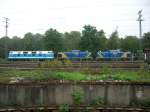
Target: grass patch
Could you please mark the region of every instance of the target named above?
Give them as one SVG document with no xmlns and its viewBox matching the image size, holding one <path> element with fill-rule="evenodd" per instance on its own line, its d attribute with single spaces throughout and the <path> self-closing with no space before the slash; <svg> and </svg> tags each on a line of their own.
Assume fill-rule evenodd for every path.
<svg viewBox="0 0 150 112">
<path fill-rule="evenodd" d="M 8 61 L 6 59 L 0 58 L 0 64 L 7 63 Z"/>
<path fill-rule="evenodd" d="M 57 80 L 69 80 L 74 81 L 91 80 L 109 80 L 111 77 L 111 80 L 116 80 L 131 81 L 135 81 L 150 82 L 150 72 L 146 71 L 121 71 L 113 72 L 110 74 L 102 74 L 92 75 L 79 72 L 53 72 L 46 70 L 34 70 L 28 71 L 14 70 L 10 70 L 8 71 L 0 71 L 0 82 L 6 82 L 10 81 L 10 78 L 13 77 L 18 77 L 22 78 L 26 80 L 39 81 Z"/>
</svg>

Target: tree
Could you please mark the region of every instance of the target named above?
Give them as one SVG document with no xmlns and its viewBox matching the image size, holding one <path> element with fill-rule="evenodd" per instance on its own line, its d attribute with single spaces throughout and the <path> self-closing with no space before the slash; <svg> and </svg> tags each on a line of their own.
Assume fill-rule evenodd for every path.
<svg viewBox="0 0 150 112">
<path fill-rule="evenodd" d="M 146 48 L 150 48 L 150 32 L 146 32 L 148 33 L 145 33 L 142 40 L 143 40 L 143 47 Z"/>
<path fill-rule="evenodd" d="M 64 46 L 67 51 L 78 49 L 79 49 L 79 44 L 81 39 L 81 35 L 80 32 L 76 31 L 72 31 L 68 33 L 67 31 L 64 35 Z"/>
<path fill-rule="evenodd" d="M 29 32 L 30 33 L 26 33 L 24 36 L 24 38 L 23 38 L 21 43 L 23 43 L 23 45 L 22 49 L 25 50 L 44 50 L 44 43 L 43 38 L 44 36 L 40 34 L 36 33 L 38 34 L 33 34 Z"/>
<path fill-rule="evenodd" d="M 32 37 L 34 38 L 33 47 L 34 50 L 44 50 L 44 38 L 43 40 L 44 37 L 45 36 L 38 33 L 37 33 Z"/>
<path fill-rule="evenodd" d="M 9 50 L 14 50 L 14 51 L 18 50 L 22 50 L 23 48 L 22 43 L 23 43 L 22 39 L 16 36 L 12 36 L 14 37 L 11 39 L 10 38 Z"/>
<path fill-rule="evenodd" d="M 56 52 L 61 51 L 63 50 L 63 46 L 62 42 L 63 40 L 60 33 L 56 30 L 51 28 L 51 30 L 50 28 L 47 32 L 46 30 L 44 38 L 45 47 L 47 50 L 51 50 Z"/>
<path fill-rule="evenodd" d="M 26 50 L 35 50 L 33 47 L 34 39 L 34 35 L 30 32 L 29 32 L 25 34 L 23 40 L 23 49 Z"/>
<path fill-rule="evenodd" d="M 107 45 L 108 49 L 119 49 L 120 47 L 120 43 L 119 36 L 117 31 L 116 31 L 112 33 L 108 41 Z"/>
<path fill-rule="evenodd" d="M 133 53 L 138 52 L 136 51 L 140 49 L 140 44 L 139 39 L 135 36 L 129 36 L 125 37 L 125 38 L 122 43 L 122 46 L 123 50 L 128 51 L 135 52 Z"/>
<path fill-rule="evenodd" d="M 2 37 L 0 40 L 0 57 L 3 58 L 7 58 L 9 49 L 10 38 L 8 37 Z"/>
<path fill-rule="evenodd" d="M 95 59 L 97 51 L 100 49 L 100 39 L 97 34 L 97 30 L 96 27 L 88 25 L 85 25 L 84 28 L 83 32 L 82 30 L 82 35 L 80 44 L 81 50 L 87 50 L 91 52 L 92 52 L 92 55 Z"/>
<path fill-rule="evenodd" d="M 101 30 L 97 32 L 97 35 L 100 40 L 99 45 L 100 49 L 98 50 L 106 50 L 107 46 L 107 39 L 105 35 L 105 32 L 102 30 Z"/>
</svg>

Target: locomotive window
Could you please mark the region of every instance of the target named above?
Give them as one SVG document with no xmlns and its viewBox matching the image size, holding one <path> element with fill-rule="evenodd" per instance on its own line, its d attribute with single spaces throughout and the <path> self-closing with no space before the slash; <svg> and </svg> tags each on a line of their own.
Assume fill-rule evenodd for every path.
<svg viewBox="0 0 150 112">
<path fill-rule="evenodd" d="M 32 52 L 32 54 L 36 54 L 36 52 Z"/>
<path fill-rule="evenodd" d="M 32 52 L 32 56 L 35 56 L 36 54 L 36 52 Z"/>
<path fill-rule="evenodd" d="M 23 54 L 27 54 L 29 52 L 23 52 Z"/>
<path fill-rule="evenodd" d="M 24 56 L 27 56 L 28 52 L 23 52 Z"/>
<path fill-rule="evenodd" d="M 61 56 L 62 58 L 62 54 L 58 54 L 59 59 Z"/>
</svg>

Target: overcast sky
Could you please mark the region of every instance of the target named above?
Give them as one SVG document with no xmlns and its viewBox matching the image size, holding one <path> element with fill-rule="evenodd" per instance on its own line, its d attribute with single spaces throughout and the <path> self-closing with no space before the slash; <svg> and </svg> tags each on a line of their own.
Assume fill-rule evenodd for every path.
<svg viewBox="0 0 150 112">
<path fill-rule="evenodd" d="M 142 9 L 143 10 L 142 14 L 145 21 L 142 22 L 143 32 L 143 33 L 146 32 L 150 31 L 150 0 L 0 0 L 0 37 L 4 36 L 5 35 L 5 31 L 4 26 L 5 26 L 3 17 L 7 17 L 10 19 L 9 21 L 8 36 L 11 37 L 16 35 L 19 36 L 23 37 L 24 34 L 28 32 L 45 34 L 43 33 L 50 28 L 52 28 L 56 29 L 60 32 L 81 31 L 83 30 L 83 26 L 89 24 L 95 26 L 99 30 L 103 29 L 108 37 L 117 27 L 120 36 L 133 35 L 134 35 L 138 36 L 139 32 L 138 22 L 136 21 L 138 17 L 138 11 Z"/>
</svg>

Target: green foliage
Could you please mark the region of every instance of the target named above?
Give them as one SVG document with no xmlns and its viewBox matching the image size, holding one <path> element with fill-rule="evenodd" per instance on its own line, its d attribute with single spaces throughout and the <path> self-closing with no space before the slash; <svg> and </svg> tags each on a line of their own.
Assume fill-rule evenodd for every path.
<svg viewBox="0 0 150 112">
<path fill-rule="evenodd" d="M 69 104 L 65 103 L 63 103 L 59 108 L 59 112 L 69 112 Z"/>
<path fill-rule="evenodd" d="M 103 64 L 101 70 L 102 75 L 103 74 L 108 74 L 106 75 L 111 74 L 112 74 L 112 69 L 111 65 L 107 64 Z"/>
<path fill-rule="evenodd" d="M 25 34 L 23 40 L 23 46 L 25 50 L 33 50 L 34 41 L 34 37 L 32 33 L 29 32 Z"/>
<path fill-rule="evenodd" d="M 121 46 L 123 50 L 128 51 L 135 52 L 133 53 L 138 52 L 136 51 L 140 49 L 140 43 L 139 39 L 135 36 L 127 36 L 126 38 L 122 40 L 122 42 Z"/>
<path fill-rule="evenodd" d="M 81 39 L 80 46 L 82 50 L 87 50 L 91 52 L 92 52 L 92 56 L 95 57 L 96 57 L 96 53 L 100 48 L 100 42 L 99 44 L 100 40 L 100 39 L 98 35 L 97 36 L 97 31 L 96 27 L 88 25 L 85 25 L 84 28 L 83 32 L 82 30 L 82 35 Z"/>
<path fill-rule="evenodd" d="M 100 97 L 102 96 L 98 96 L 94 98 L 91 104 L 93 107 L 97 107 L 105 105 L 104 104 L 104 98 Z"/>
<path fill-rule="evenodd" d="M 141 106 L 146 107 L 150 107 L 150 98 L 148 99 L 146 99 L 140 103 Z"/>
<path fill-rule="evenodd" d="M 83 101 L 84 95 L 84 93 L 82 89 L 78 87 L 76 87 L 73 91 L 71 95 L 72 95 L 73 100 L 76 105 L 80 105 Z"/>
<path fill-rule="evenodd" d="M 55 52 L 62 51 L 63 47 L 63 42 L 62 44 L 63 40 L 60 33 L 55 29 L 51 29 L 53 28 L 49 29 L 49 30 L 45 32 L 44 43 L 45 43 L 45 47 L 47 50 L 51 50 Z"/>
<path fill-rule="evenodd" d="M 106 50 L 107 48 L 107 41 L 108 41 L 105 35 L 105 32 L 102 30 L 101 30 L 97 32 L 97 35 L 100 41 L 99 42 L 99 50 Z"/>
<path fill-rule="evenodd" d="M 117 31 L 116 31 L 112 33 L 108 41 L 107 45 L 108 49 L 119 49 L 120 47 L 120 41 L 119 36 Z"/>
<path fill-rule="evenodd" d="M 144 34 L 143 39 L 143 47 L 146 48 L 150 48 L 150 32 L 148 32 Z"/>
<path fill-rule="evenodd" d="M 131 106 L 138 107 L 150 107 L 150 98 L 146 99 L 139 101 L 133 102 L 132 101 Z"/>
<path fill-rule="evenodd" d="M 97 51 L 101 50 L 112 49 L 124 49 L 122 50 L 127 51 L 138 52 L 136 51 L 140 49 L 140 40 L 142 43 L 143 48 L 150 48 L 150 32 L 145 33 L 142 40 L 137 38 L 136 36 L 126 36 L 123 40 L 123 38 L 120 39 L 118 35 L 118 32 L 116 31 L 112 33 L 109 39 L 107 39 L 103 30 L 98 31 L 96 28 L 96 27 L 89 25 L 85 25 L 83 30 L 82 33 L 77 31 L 75 31 L 67 32 L 63 34 L 54 29 L 50 28 L 50 29 L 46 31 L 44 35 L 40 34 L 34 34 L 30 32 L 26 33 L 22 38 L 15 36 L 12 38 L 4 37 L 0 38 L 0 56 L 1 58 L 5 58 L 6 54 L 8 54 L 8 51 L 13 50 L 52 50 L 57 53 L 59 51 L 68 51 L 77 49 L 82 50 L 87 50 L 93 53 L 92 54 L 92 55 L 95 59 Z"/>
<path fill-rule="evenodd" d="M 78 81 L 85 80 L 87 76 L 84 74 L 82 74 L 78 72 L 71 72 L 73 73 L 65 72 L 57 72 L 53 74 L 51 74 L 51 78 L 54 79 L 65 80 L 69 80 Z"/>
<path fill-rule="evenodd" d="M 1 69 L 0 74 L 0 82 L 9 82 L 10 78 L 13 77 L 20 77 L 26 80 L 35 81 L 40 81 L 57 80 L 64 80 L 77 81 L 88 80 L 86 81 L 93 80 L 111 80 L 109 79 L 116 80 L 129 81 L 150 82 L 150 75 L 149 71 L 140 71 L 142 70 L 136 71 L 120 71 L 112 72 L 111 74 L 105 73 L 107 74 L 93 75 L 87 74 L 79 72 L 54 72 L 47 70 L 42 70 L 38 69 L 40 70 L 32 70 L 28 71 L 24 70 L 25 71 L 18 70 L 14 70 L 2 71 Z"/>
<path fill-rule="evenodd" d="M 0 37 L 0 56 L 1 58 L 5 58 L 6 59 L 8 54 L 10 41 L 10 38 L 6 37 L 2 37 L 1 39 Z"/>
<path fill-rule="evenodd" d="M 65 51 L 69 51 L 79 49 L 79 45 L 81 38 L 81 33 L 77 31 L 72 31 L 70 32 L 65 32 L 64 35 L 64 42 L 63 42 L 65 49 Z"/>
</svg>

